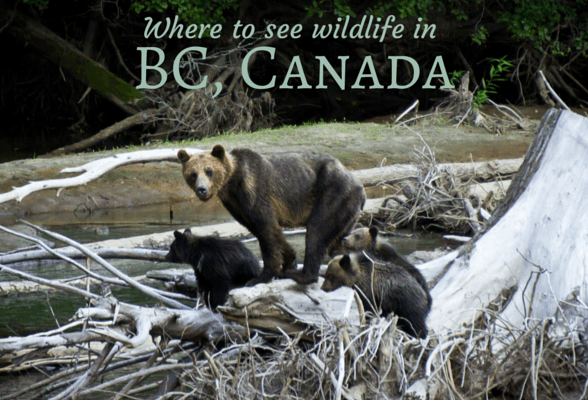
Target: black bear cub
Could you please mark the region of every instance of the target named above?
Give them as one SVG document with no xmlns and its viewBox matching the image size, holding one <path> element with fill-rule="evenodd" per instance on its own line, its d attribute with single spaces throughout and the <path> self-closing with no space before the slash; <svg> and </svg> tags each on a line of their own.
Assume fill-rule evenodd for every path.
<svg viewBox="0 0 588 400">
<path fill-rule="evenodd" d="M 428 286 L 425 279 L 418 268 L 417 268 L 396 252 L 393 246 L 386 242 L 378 236 L 379 231 L 377 227 L 372 227 L 368 228 L 358 228 L 351 232 L 351 234 L 344 238 L 342 242 L 345 249 L 354 252 L 365 251 L 369 256 L 379 260 L 392 263 L 404 268 L 412 275 L 421 286 L 426 293 L 429 307 L 432 305 L 432 298 L 429 292 Z"/>
<path fill-rule="evenodd" d="M 234 288 L 244 286 L 250 280 L 258 276 L 261 271 L 259 262 L 250 250 L 237 240 L 194 236 L 188 228 L 183 234 L 178 231 L 173 232 L 175 239 L 171 245 L 169 252 L 166 256 L 167 261 L 179 263 L 188 263 L 193 267 L 199 292 L 207 306 L 213 310 L 225 303 L 229 291 Z"/>
<path fill-rule="evenodd" d="M 365 311 L 376 313 L 376 310 L 381 310 L 383 317 L 393 313 L 398 317 L 398 327 L 413 337 L 425 338 L 427 334 L 426 318 L 430 310 L 426 292 L 411 274 L 404 268 L 393 263 L 376 261 L 371 259 L 362 252 L 336 257 L 329 263 L 322 289 L 327 292 L 333 291 L 343 286 L 358 289 Z"/>
</svg>

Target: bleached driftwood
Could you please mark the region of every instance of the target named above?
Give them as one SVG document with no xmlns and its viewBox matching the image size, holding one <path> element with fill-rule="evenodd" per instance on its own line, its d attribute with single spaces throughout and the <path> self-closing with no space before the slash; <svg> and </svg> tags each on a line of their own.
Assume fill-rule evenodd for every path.
<svg viewBox="0 0 588 400">
<path fill-rule="evenodd" d="M 451 170 L 456 176 L 464 178 L 473 178 L 480 181 L 485 181 L 494 179 L 499 175 L 502 177 L 508 177 L 514 174 L 519 168 L 524 159 L 515 159 L 497 160 L 485 162 L 459 163 L 447 163 L 439 164 L 440 170 Z M 384 167 L 353 171 L 354 175 L 362 182 L 364 186 L 373 186 L 385 182 L 393 180 L 401 180 L 409 178 L 417 177 L 420 171 L 420 166 L 412 164 L 398 164 Z"/>
<path fill-rule="evenodd" d="M 0 204 L 12 200 L 19 202 L 25 197 L 34 192 L 51 189 L 59 189 L 56 195 L 59 195 L 60 190 L 66 188 L 84 185 L 98 178 L 107 172 L 124 165 L 157 161 L 173 161 L 177 160 L 177 152 L 180 150 L 176 148 L 167 149 L 147 150 L 118 154 L 105 158 L 93 161 L 82 166 L 63 169 L 60 173 L 81 173 L 81 175 L 67 178 L 51 180 L 31 182 L 26 185 L 6 193 L 0 194 Z M 204 151 L 199 149 L 184 148 L 190 154 L 196 154 Z"/>
<path fill-rule="evenodd" d="M 361 301 L 354 290 L 344 287 L 329 293 L 319 290 L 324 279 L 320 278 L 318 283 L 305 286 L 300 285 L 289 279 L 275 280 L 267 284 L 259 284 L 251 288 L 239 288 L 231 291 L 225 307 L 219 309 L 227 319 L 238 322 L 243 325 L 277 333 L 283 332 L 294 334 L 309 327 L 314 328 L 334 326 L 336 322 L 346 321 L 351 328 L 357 330 L 363 317 L 363 307 Z"/>
<path fill-rule="evenodd" d="M 565 320 L 584 332 L 587 328 L 588 280 L 588 214 L 585 209 L 588 190 L 588 120 L 572 112 L 550 110 L 545 116 L 541 127 L 528 151 L 523 165 L 514 179 L 502 204 L 496 209 L 486 232 L 464 247 L 457 258 L 446 268 L 431 293 L 434 299 L 433 308 L 428 320 L 429 326 L 437 332 L 447 332 L 472 323 L 483 310 L 495 303 L 505 303 L 504 309 L 499 310 L 501 324 L 513 327 L 531 327 L 547 318 L 554 318 L 558 322 Z M 574 335 L 568 328 L 552 328 L 551 332 L 559 331 L 561 335 Z"/>
<path fill-rule="evenodd" d="M 78 249 L 90 259 L 96 262 L 115 276 L 117 278 L 112 278 L 101 276 L 89 270 L 84 266 L 73 260 L 56 252 L 40 242 L 37 238 L 30 237 L 21 233 L 0 226 L 2 230 L 42 245 L 46 250 L 61 258 L 82 271 L 89 276 L 107 283 L 116 284 L 128 285 L 170 306 L 181 309 L 191 309 L 173 298 L 186 299 L 185 296 L 172 293 L 163 293 L 159 290 L 142 284 L 136 281 L 122 272 L 86 247 L 67 237 L 41 228 L 33 224 L 24 221 L 22 222 L 53 238 L 63 242 Z M 56 287 L 62 289 L 91 298 L 96 298 L 95 294 L 59 282 L 33 276 L 27 276 L 28 274 L 13 269 L 4 265 L 0 264 L 0 270 L 40 284 Z"/>
<path fill-rule="evenodd" d="M 95 253 L 105 259 L 116 258 L 155 261 L 165 261 L 165 256 L 168 251 L 139 248 L 130 248 L 100 247 L 90 246 Z M 30 261 L 52 259 L 57 259 L 57 256 L 49 253 L 45 250 L 29 250 L 0 255 L 0 264 L 9 264 Z M 74 259 L 87 258 L 80 250 L 73 248 L 62 248 L 54 250 L 58 253 Z"/>
</svg>

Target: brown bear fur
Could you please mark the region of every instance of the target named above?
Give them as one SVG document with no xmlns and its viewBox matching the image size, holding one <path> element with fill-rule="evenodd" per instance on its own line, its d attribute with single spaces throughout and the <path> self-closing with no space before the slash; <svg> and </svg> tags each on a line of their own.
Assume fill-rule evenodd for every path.
<svg viewBox="0 0 588 400">
<path fill-rule="evenodd" d="M 393 263 L 406 269 L 416 280 L 427 294 L 427 299 L 429 307 L 432 305 L 432 300 L 426 280 L 418 269 L 398 253 L 396 251 L 393 246 L 383 240 L 378 234 L 379 232 L 377 227 L 372 227 L 368 228 L 359 228 L 354 230 L 341 241 L 346 250 L 354 252 L 366 251 L 369 256 L 382 261 Z"/>
<path fill-rule="evenodd" d="M 425 291 L 412 275 L 404 268 L 393 263 L 376 261 L 371 259 L 362 252 L 336 257 L 329 263 L 322 288 L 322 290 L 329 292 L 344 286 L 358 289 L 359 294 L 366 311 L 376 313 L 376 310 L 381 310 L 383 317 L 393 313 L 398 317 L 398 328 L 415 337 L 426 338 L 428 330 L 425 321 L 430 309 Z"/>
<path fill-rule="evenodd" d="M 174 232 L 175 238 L 165 259 L 171 262 L 190 264 L 193 268 L 197 282 L 198 290 L 206 305 L 213 310 L 225 303 L 229 291 L 234 288 L 243 286 L 250 280 L 259 275 L 261 268 L 258 260 L 254 255 L 244 244 L 237 240 L 194 236 L 188 228 L 184 233 Z"/>
<path fill-rule="evenodd" d="M 349 233 L 357 220 L 366 198 L 362 184 L 333 157 L 312 152 L 296 152 L 262 155 L 248 149 L 234 149 L 228 154 L 222 145 L 217 144 L 210 153 L 204 153 L 191 156 L 183 150 L 178 151 L 184 178 L 200 200 L 206 201 L 217 194 L 225 207 L 237 221 L 248 229 L 259 240 L 264 266 L 261 276 L 251 281 L 249 285 L 266 282 L 275 277 L 291 278 L 302 284 L 309 284 L 317 281 L 320 264 L 327 252 L 340 245 L 341 239 Z M 304 266 L 300 272 L 295 270 L 295 252 L 287 242 L 282 232 L 283 227 L 307 226 Z"/>
</svg>

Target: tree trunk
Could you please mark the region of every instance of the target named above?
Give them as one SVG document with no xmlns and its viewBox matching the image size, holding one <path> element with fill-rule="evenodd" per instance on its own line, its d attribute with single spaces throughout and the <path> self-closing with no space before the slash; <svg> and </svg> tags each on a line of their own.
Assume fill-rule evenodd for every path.
<svg viewBox="0 0 588 400">
<path fill-rule="evenodd" d="M 559 334 L 566 334 L 572 325 L 581 331 L 586 329 L 588 296 L 586 292 L 588 268 L 588 214 L 584 209 L 588 195 L 588 119 L 567 111 L 550 110 L 544 117 L 541 127 L 508 191 L 503 203 L 496 210 L 486 230 L 463 248 L 455 259 L 445 267 L 431 293 L 434 299 L 433 308 L 429 317 L 429 326 L 438 333 L 454 330 L 465 324 L 472 324 L 483 309 L 495 309 L 500 315 L 499 319 L 502 326 L 520 328 L 544 319 L 555 317 L 556 324 L 563 319 L 567 320 L 564 329 L 558 329 Z"/>
<path fill-rule="evenodd" d="M 65 40 L 31 18 L 17 11 L 9 9 L 6 5 L 0 3 L 0 24 L 11 34 L 19 40 L 30 45 L 43 54 L 43 56 L 80 82 L 91 87 L 103 96 L 130 114 L 136 113 L 137 109 L 132 105 L 132 101 L 143 97 L 142 93 L 98 64 Z"/>
</svg>

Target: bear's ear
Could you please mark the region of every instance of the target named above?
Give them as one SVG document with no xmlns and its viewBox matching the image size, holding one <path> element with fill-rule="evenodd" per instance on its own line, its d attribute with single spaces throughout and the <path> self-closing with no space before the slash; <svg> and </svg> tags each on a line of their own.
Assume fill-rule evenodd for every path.
<svg viewBox="0 0 588 400">
<path fill-rule="evenodd" d="M 182 233 L 176 230 L 175 232 L 174 230 L 174 236 L 176 240 L 182 240 L 184 237 Z"/>
<path fill-rule="evenodd" d="M 186 233 L 192 234 L 191 230 L 192 229 L 189 228 L 185 229 L 184 234 L 188 234 Z"/>
<path fill-rule="evenodd" d="M 377 227 L 374 226 L 369 228 L 369 233 L 372 239 L 372 240 L 376 240 L 377 236 L 379 231 Z"/>
<path fill-rule="evenodd" d="M 219 160 L 223 160 L 225 156 L 225 151 L 224 147 L 220 144 L 218 144 L 214 146 L 211 153 L 212 156 L 221 159 Z"/>
<path fill-rule="evenodd" d="M 190 158 L 190 155 L 183 149 L 182 149 L 178 151 L 177 156 L 181 163 L 183 164 L 187 162 Z"/>
<path fill-rule="evenodd" d="M 341 259 L 339 263 L 339 264 L 345 272 L 346 271 L 350 271 L 351 269 L 351 263 L 350 256 L 348 255 L 344 255 Z"/>
</svg>

